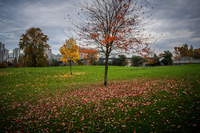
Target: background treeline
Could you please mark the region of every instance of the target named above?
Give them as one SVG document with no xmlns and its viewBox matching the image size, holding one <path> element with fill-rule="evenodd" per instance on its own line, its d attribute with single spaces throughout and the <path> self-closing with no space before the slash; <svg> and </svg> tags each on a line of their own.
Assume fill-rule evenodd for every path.
<svg viewBox="0 0 200 133">
<path fill-rule="evenodd" d="M 200 48 L 196 49 L 195 50 L 191 44 L 190 48 L 189 49 L 188 44 L 183 44 L 183 46 L 179 47 L 174 47 L 174 52 L 173 52 L 175 60 L 176 59 L 178 59 L 182 57 L 189 57 L 196 58 L 200 58 Z"/>
<path fill-rule="evenodd" d="M 187 44 L 183 44 L 183 46 L 179 47 L 174 47 L 174 51 L 171 53 L 169 50 L 163 52 L 165 53 L 161 53 L 158 55 L 154 54 L 148 57 L 134 56 L 131 57 L 129 62 L 125 55 L 118 55 L 118 57 L 113 59 L 112 61 L 109 61 L 109 65 L 118 66 L 153 66 L 168 65 L 172 65 L 173 63 L 172 58 L 179 60 L 182 58 L 189 58 L 200 59 L 200 48 L 196 49 L 194 49 L 192 45 L 189 48 Z M 79 60 L 78 59 L 76 63 L 73 63 L 73 65 L 80 65 L 78 66 L 85 65 L 105 65 L 105 63 L 103 59 L 102 58 L 98 58 L 98 52 L 88 52 L 87 56 Z M 15 67 L 26 67 L 23 63 L 23 58 L 20 54 L 19 59 L 17 59 L 15 58 L 13 63 L 4 61 L 5 62 L 0 63 L 0 68 Z M 59 61 L 55 59 L 51 59 L 53 60 L 46 60 L 43 66 L 51 66 L 49 67 L 56 66 L 63 66 L 70 65 L 66 63 L 62 63 L 62 61 Z"/>
</svg>

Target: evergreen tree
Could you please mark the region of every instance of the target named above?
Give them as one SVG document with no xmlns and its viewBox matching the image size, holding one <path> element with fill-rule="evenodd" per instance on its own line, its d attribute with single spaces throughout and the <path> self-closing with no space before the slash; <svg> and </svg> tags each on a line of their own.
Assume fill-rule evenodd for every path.
<svg viewBox="0 0 200 133">
<path fill-rule="evenodd" d="M 172 65 L 173 61 L 172 60 L 172 56 L 173 56 L 171 52 L 167 50 L 168 51 L 164 51 L 163 57 L 165 58 L 161 61 L 164 65 Z"/>
<path fill-rule="evenodd" d="M 14 63 L 12 64 L 16 65 L 18 62 L 16 56 L 14 59 Z"/>
<path fill-rule="evenodd" d="M 133 56 L 131 59 L 131 61 L 134 66 L 138 66 L 142 64 L 143 61 L 144 63 L 144 59 L 140 56 Z"/>
</svg>

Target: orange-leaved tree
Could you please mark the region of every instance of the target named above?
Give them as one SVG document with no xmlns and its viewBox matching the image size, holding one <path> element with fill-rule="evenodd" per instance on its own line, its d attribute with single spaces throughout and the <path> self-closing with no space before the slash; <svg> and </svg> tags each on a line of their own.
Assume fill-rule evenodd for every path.
<svg viewBox="0 0 200 133">
<path fill-rule="evenodd" d="M 174 47 L 174 51 L 175 49 L 174 53 L 175 59 L 178 59 L 180 57 L 195 57 L 195 50 L 191 44 L 190 48 L 188 48 L 188 44 L 183 44 L 183 46 L 179 47 Z"/>
<path fill-rule="evenodd" d="M 142 54 L 149 51 L 149 43 L 146 42 L 150 38 L 150 34 L 145 34 L 145 30 L 144 25 L 147 21 L 143 18 L 149 18 L 148 12 L 152 9 L 146 7 L 150 3 L 146 0 L 142 1 L 138 0 L 91 0 L 89 3 L 80 1 L 81 10 L 78 14 L 80 17 L 80 22 L 73 21 L 69 15 L 69 19 L 74 25 L 78 29 L 74 31 L 79 35 L 82 42 L 84 41 L 87 45 L 94 46 L 94 44 L 99 51 L 104 53 L 106 58 L 105 63 L 105 68 L 104 85 L 107 85 L 108 63 L 108 59 L 111 54 L 111 52 L 117 54 L 115 53 L 120 53 L 124 52 L 129 53 L 137 53 Z"/>
<path fill-rule="evenodd" d="M 200 58 L 200 48 L 196 49 L 194 51 L 194 58 Z"/>
<path fill-rule="evenodd" d="M 61 54 L 62 54 L 63 58 L 62 56 L 61 59 L 64 63 L 69 63 L 70 65 L 70 73 L 72 76 L 72 62 L 76 63 L 77 62 L 75 61 L 80 59 L 79 51 L 79 48 L 76 44 L 76 40 L 75 40 L 71 38 L 68 40 L 66 40 L 64 45 L 59 49 Z"/>
<path fill-rule="evenodd" d="M 94 49 L 90 48 L 79 48 L 79 50 L 81 57 L 85 60 L 91 65 L 95 63 L 97 61 L 98 57 L 98 51 Z"/>
</svg>

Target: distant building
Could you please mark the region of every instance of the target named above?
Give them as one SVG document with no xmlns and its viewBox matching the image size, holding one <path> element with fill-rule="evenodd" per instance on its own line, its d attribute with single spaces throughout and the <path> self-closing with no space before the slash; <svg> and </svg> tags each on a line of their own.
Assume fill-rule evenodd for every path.
<svg viewBox="0 0 200 133">
<path fill-rule="evenodd" d="M 200 63 L 200 59 L 194 59 L 191 57 L 182 57 L 178 59 L 174 59 L 173 62 L 174 65 L 178 65 L 189 64 L 196 64 Z"/>
<path fill-rule="evenodd" d="M 62 55 L 58 54 L 55 56 L 55 58 L 57 61 L 61 61 L 61 59 Z"/>
<path fill-rule="evenodd" d="M 5 45 L 1 42 L 0 43 L 0 63 L 6 60 L 6 62 L 9 56 L 9 50 L 5 49 Z"/>
<path fill-rule="evenodd" d="M 9 50 L 5 49 L 4 50 L 4 60 L 6 60 L 6 62 L 9 57 Z"/>
<path fill-rule="evenodd" d="M 56 55 L 52 53 L 52 50 L 51 49 L 47 50 L 48 61 L 49 59 L 51 62 L 51 60 L 56 58 Z"/>
<path fill-rule="evenodd" d="M 13 51 L 13 56 L 14 60 L 16 57 L 18 61 L 20 54 L 20 49 L 19 48 L 15 48 Z"/>
<path fill-rule="evenodd" d="M 9 58 L 8 56 L 7 62 L 9 62 L 13 63 L 14 59 L 13 56 L 13 52 L 11 53 L 9 53 Z"/>
<path fill-rule="evenodd" d="M 105 58 L 105 54 L 101 53 L 98 53 L 98 58 Z"/>
<path fill-rule="evenodd" d="M 4 43 L 3 45 L 1 41 L 0 44 L 0 63 L 3 62 L 4 54 Z"/>
<path fill-rule="evenodd" d="M 48 55 L 52 54 L 52 50 L 50 49 L 47 50 L 47 55 Z"/>
<path fill-rule="evenodd" d="M 9 58 L 13 58 L 13 52 L 11 53 L 9 53 Z"/>
</svg>

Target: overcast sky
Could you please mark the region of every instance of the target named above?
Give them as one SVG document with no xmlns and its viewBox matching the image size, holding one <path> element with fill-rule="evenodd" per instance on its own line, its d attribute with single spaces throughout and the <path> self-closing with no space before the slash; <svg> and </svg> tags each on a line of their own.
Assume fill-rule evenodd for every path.
<svg viewBox="0 0 200 133">
<path fill-rule="evenodd" d="M 72 5 L 72 0 L 0 0 L 0 42 L 4 43 L 6 48 L 11 52 L 14 48 L 19 47 L 18 45 L 21 35 L 25 33 L 29 28 L 33 27 L 37 27 L 41 29 L 49 38 L 48 44 L 50 45 L 52 50 L 54 54 L 59 54 L 59 48 L 62 46 L 65 39 L 68 39 L 65 34 L 71 25 L 65 18 L 70 14 L 71 16 L 79 11 L 79 8 Z M 147 27 L 151 30 L 152 34 L 162 34 L 162 36 L 158 36 L 158 40 L 154 44 L 155 53 L 159 54 L 165 50 L 170 50 L 172 53 L 174 46 L 181 46 L 186 43 L 189 45 L 193 45 L 194 48 L 200 48 L 200 0 L 152 0 L 151 6 L 155 7 L 152 11 L 152 23 Z"/>
</svg>

